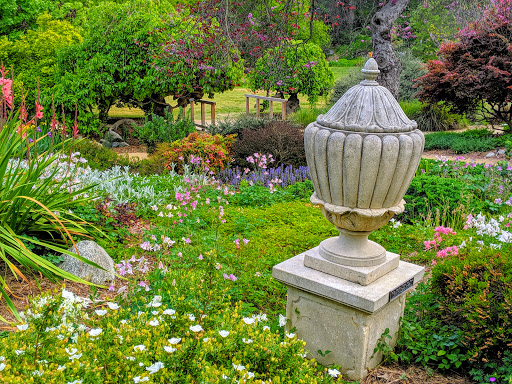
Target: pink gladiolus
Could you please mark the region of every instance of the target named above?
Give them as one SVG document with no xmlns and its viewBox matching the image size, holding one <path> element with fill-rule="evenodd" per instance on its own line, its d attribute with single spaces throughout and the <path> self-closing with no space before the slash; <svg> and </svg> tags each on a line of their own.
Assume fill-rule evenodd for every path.
<svg viewBox="0 0 512 384">
<path fill-rule="evenodd" d="M 44 117 L 43 112 L 43 108 L 39 102 L 37 100 L 35 104 L 36 106 L 36 113 L 35 117 L 38 119 L 42 119 Z"/>
</svg>

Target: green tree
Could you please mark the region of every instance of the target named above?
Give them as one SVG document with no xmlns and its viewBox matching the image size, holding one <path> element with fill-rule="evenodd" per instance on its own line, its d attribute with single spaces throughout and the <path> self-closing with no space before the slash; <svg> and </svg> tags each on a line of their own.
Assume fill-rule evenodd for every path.
<svg viewBox="0 0 512 384">
<path fill-rule="evenodd" d="M 292 44 L 268 50 L 256 63 L 255 67 L 249 75 L 251 89 L 255 91 L 259 89 L 267 91 L 273 90 L 279 93 L 290 95 L 287 107 L 291 113 L 298 108 L 297 94 L 301 93 L 307 96 L 310 103 L 316 102 L 320 96 L 328 92 L 332 86 L 334 79 L 321 48 L 317 45 L 312 43 L 292 42 Z"/>
<path fill-rule="evenodd" d="M 14 83 L 17 90 L 23 87 L 27 105 L 33 106 L 37 93 L 37 86 L 38 80 L 43 93 L 49 95 L 51 89 L 55 84 L 55 76 L 57 72 L 57 52 L 62 49 L 75 43 L 79 43 L 82 39 L 78 29 L 68 22 L 61 20 L 55 20 L 47 12 L 37 18 L 37 29 L 29 30 L 18 39 L 13 42 L 6 38 L 0 39 L 0 52 L 4 52 L 0 57 L 6 66 L 14 68 Z M 20 91 L 15 101 L 19 106 Z"/>
</svg>

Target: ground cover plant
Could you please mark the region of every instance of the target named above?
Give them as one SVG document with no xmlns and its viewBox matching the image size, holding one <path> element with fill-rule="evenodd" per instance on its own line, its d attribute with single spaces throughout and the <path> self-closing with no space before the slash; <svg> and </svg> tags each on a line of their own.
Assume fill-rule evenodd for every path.
<svg viewBox="0 0 512 384">
<path fill-rule="evenodd" d="M 111 242 L 101 243 L 116 260 L 117 273 L 128 280 L 117 279 L 109 289 L 118 294 L 115 302 L 87 303 L 65 290 L 34 299 L 15 333 L 1 340 L 0 378 L 6 383 L 29 377 L 41 383 L 58 381 L 109 382 L 120 371 L 125 382 L 192 382 L 213 377 L 229 382 L 234 379 L 251 382 L 343 382 L 339 367 L 322 367 L 304 358 L 304 346 L 291 331 L 283 330 L 286 288 L 271 278 L 272 266 L 315 245 L 336 232 L 308 200 L 313 188 L 309 180 L 272 184 L 273 177 L 282 167 L 274 168 L 270 155 L 255 154 L 247 161 L 256 168 L 247 172 L 232 172 L 217 176 L 226 184 L 220 184 L 205 172 L 202 160 L 184 164 L 184 175 L 173 172 L 160 176 L 139 176 L 119 167 L 104 171 L 87 170 L 79 178 L 81 184 L 92 185 L 97 195 L 109 197 L 75 213 L 120 233 L 118 241 L 131 243 L 130 248 Z M 502 201 L 493 201 L 486 212 L 502 214 L 496 220 L 466 212 L 450 212 L 454 222 L 465 222 L 456 230 L 440 226 L 443 215 L 433 216 L 430 222 L 419 217 L 409 224 L 395 220 L 371 236 L 389 250 L 401 253 L 403 258 L 431 265 L 436 279 L 428 289 L 418 290 L 410 299 L 399 344 L 391 356 L 404 363 L 420 363 L 442 371 L 450 369 L 469 372 L 476 381 L 507 377 L 507 354 L 473 361 L 472 337 L 488 337 L 485 332 L 476 333 L 470 322 L 453 323 L 446 318 L 454 308 L 460 308 L 462 316 L 475 316 L 485 303 L 475 302 L 472 297 L 448 296 L 441 281 L 451 282 L 448 272 L 453 270 L 455 282 L 464 268 L 466 258 L 477 261 L 488 259 L 495 253 L 509 255 L 512 236 L 508 230 L 512 222 L 510 206 L 510 169 L 469 164 L 461 159 L 457 162 L 439 161 L 422 162 L 418 177 L 453 179 L 472 176 L 482 181 L 493 179 L 494 190 L 488 190 L 487 200 L 501 195 Z M 127 214 L 134 220 L 150 222 L 150 226 L 135 238 L 120 230 L 128 225 Z M 477 318 L 482 331 L 493 324 L 506 332 L 510 320 L 500 315 L 501 323 L 485 324 L 489 317 Z M 486 341 L 490 351 L 508 341 L 505 337 Z M 427 308 L 446 308 L 446 312 L 418 312 L 418 301 Z M 486 273 L 473 277 L 480 290 L 486 288 L 479 283 L 490 279 Z M 505 280 L 502 290 L 506 298 L 509 292 Z M 65 310 L 67 322 L 62 325 L 62 314 Z M 132 210 L 122 209 L 131 203 Z M 490 305 L 507 303 L 490 301 Z"/>
</svg>

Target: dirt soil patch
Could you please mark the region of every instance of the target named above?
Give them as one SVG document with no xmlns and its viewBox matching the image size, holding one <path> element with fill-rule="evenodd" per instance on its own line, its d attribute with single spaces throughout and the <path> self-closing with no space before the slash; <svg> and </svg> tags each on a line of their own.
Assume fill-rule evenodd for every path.
<svg viewBox="0 0 512 384">
<path fill-rule="evenodd" d="M 420 366 L 413 366 L 403 367 L 396 365 L 392 365 L 390 366 L 381 366 L 370 372 L 368 376 L 360 383 L 363 384 L 438 384 L 473 384 L 474 382 L 464 377 L 453 374 L 442 375 L 431 370 Z"/>
</svg>

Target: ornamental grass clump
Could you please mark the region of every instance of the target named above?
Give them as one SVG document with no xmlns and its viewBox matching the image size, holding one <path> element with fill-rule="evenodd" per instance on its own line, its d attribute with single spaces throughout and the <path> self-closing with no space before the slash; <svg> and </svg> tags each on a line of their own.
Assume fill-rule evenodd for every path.
<svg viewBox="0 0 512 384">
<path fill-rule="evenodd" d="M 23 102 L 16 113 L 13 107 L 7 71 L 1 67 L 0 83 L 4 84 L 0 99 L 0 261 L 5 269 L 10 271 L 16 278 L 28 282 L 26 272 L 34 275 L 41 274 L 51 279 L 59 277 L 75 281 L 86 282 L 73 275 L 58 268 L 48 260 L 30 250 L 33 246 L 42 248 L 51 253 L 57 254 L 66 253 L 92 265 L 96 265 L 67 250 L 75 244 L 75 239 L 88 235 L 91 227 L 71 212 L 88 200 L 89 188 L 78 187 L 74 178 L 79 161 L 72 160 L 71 145 L 78 132 L 76 121 L 73 127 L 73 137 L 51 145 L 47 151 L 37 152 L 37 144 L 43 137 L 36 138 L 32 129 L 43 116 L 42 107 L 36 101 L 36 115 L 29 120 Z M 5 281 L 5 276 L 3 272 L 0 281 L 0 294 L 11 312 L 18 318 L 19 317 L 9 295 L 10 290 Z M 56 133 L 53 127 L 49 134 Z"/>
</svg>

